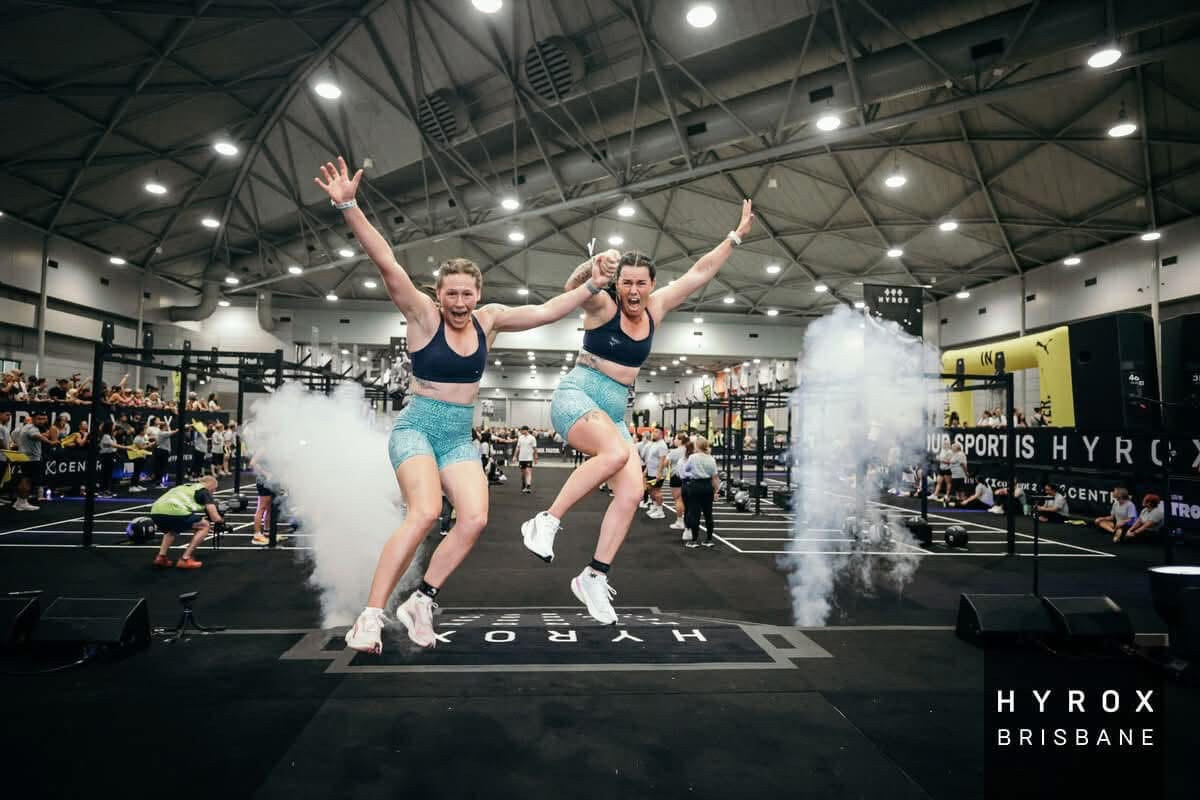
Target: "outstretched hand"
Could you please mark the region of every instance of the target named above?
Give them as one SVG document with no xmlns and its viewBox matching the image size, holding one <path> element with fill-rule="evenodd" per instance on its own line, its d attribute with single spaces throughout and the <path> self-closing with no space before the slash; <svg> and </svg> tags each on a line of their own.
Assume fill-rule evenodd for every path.
<svg viewBox="0 0 1200 800">
<path fill-rule="evenodd" d="M 739 237 L 745 237 L 749 232 L 753 224 L 754 216 L 752 209 L 752 201 L 749 199 L 744 199 L 742 207 L 741 218 L 735 231 Z"/>
<path fill-rule="evenodd" d="M 361 168 L 351 177 L 344 158 L 339 155 L 336 167 L 332 162 L 328 162 L 320 167 L 322 177 L 314 179 L 315 183 L 323 189 L 335 203 L 341 203 L 353 200 L 356 195 L 359 183 L 364 172 Z"/>
</svg>

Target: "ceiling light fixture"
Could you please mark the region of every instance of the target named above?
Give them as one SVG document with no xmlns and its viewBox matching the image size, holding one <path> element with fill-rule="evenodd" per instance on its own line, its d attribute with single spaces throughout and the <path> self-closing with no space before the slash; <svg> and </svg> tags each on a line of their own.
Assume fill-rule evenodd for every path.
<svg viewBox="0 0 1200 800">
<path fill-rule="evenodd" d="M 1081 259 L 1076 256 L 1071 256 L 1064 259 L 1063 263 L 1067 266 L 1075 266 L 1081 263 Z"/>
<path fill-rule="evenodd" d="M 686 20 L 692 27 L 699 28 L 706 28 L 712 25 L 717 19 L 717 13 L 715 8 L 711 4 L 705 3 L 698 3 L 691 6 L 686 13 Z"/>
<path fill-rule="evenodd" d="M 472 4 L 479 12 L 490 14 L 497 13 L 503 6 L 503 0 L 472 0 Z"/>
<path fill-rule="evenodd" d="M 520 201 L 515 195 L 506 195 L 501 199 L 500 204 L 503 209 L 510 211 L 514 211 L 520 208 Z"/>
<path fill-rule="evenodd" d="M 631 203 L 625 202 L 616 210 L 619 216 L 627 218 L 634 216 L 636 209 Z"/>
<path fill-rule="evenodd" d="M 970 298 L 970 292 L 964 288 L 959 291 L 955 294 L 955 297 L 960 300 L 964 300 Z"/>
<path fill-rule="evenodd" d="M 854 308 L 860 310 L 865 308 L 865 302 L 861 300 L 858 300 L 853 303 Z"/>
<path fill-rule="evenodd" d="M 353 250 L 349 248 L 342 248 L 337 251 L 337 254 L 342 258 L 352 258 L 355 254 Z"/>
<path fill-rule="evenodd" d="M 782 269 L 781 265 L 775 264 L 771 264 L 766 266 L 766 272 L 772 275 L 780 273 Z"/>
<path fill-rule="evenodd" d="M 325 99 L 332 100 L 338 99 L 342 93 L 341 89 L 334 83 L 330 81 L 320 81 L 314 85 L 314 91 L 321 97 Z"/>
<path fill-rule="evenodd" d="M 617 247 L 623 244 L 625 239 L 620 235 L 615 234 L 608 237 L 607 241 L 610 246 Z"/>
<path fill-rule="evenodd" d="M 779 310 L 775 308 L 767 309 L 766 314 L 768 316 L 774 317 L 779 315 Z"/>
<path fill-rule="evenodd" d="M 723 304 L 729 305 L 735 303 L 735 297 L 731 295 L 726 295 L 722 300 Z"/>
<path fill-rule="evenodd" d="M 220 299 L 217 304 L 221 307 L 230 307 L 231 304 L 229 300 L 225 299 Z"/>
<path fill-rule="evenodd" d="M 364 355 L 359 357 L 359 361 L 362 362 L 366 362 L 369 360 L 367 356 Z"/>
<path fill-rule="evenodd" d="M 893 172 L 886 177 L 884 182 L 887 187 L 894 189 L 902 187 L 907 183 L 907 179 L 905 175 L 899 172 Z"/>
<path fill-rule="evenodd" d="M 203 227 L 211 229 L 215 229 L 220 227 L 220 223 L 217 219 L 210 217 L 205 217 L 200 221 Z"/>
<path fill-rule="evenodd" d="M 1108 136 L 1115 138 L 1121 138 L 1126 137 L 1134 133 L 1137 129 L 1137 125 L 1128 119 L 1124 103 L 1122 101 L 1117 121 L 1107 130 Z"/>
<path fill-rule="evenodd" d="M 1122 51 L 1113 45 L 1108 45 L 1091 54 L 1087 61 L 1088 66 L 1095 69 L 1101 69 L 1115 64 L 1122 57 Z"/>
<path fill-rule="evenodd" d="M 891 258 L 899 258 L 904 255 L 904 250 L 898 247 L 894 247 L 887 250 L 887 256 Z"/>
<path fill-rule="evenodd" d="M 362 284 L 364 288 L 369 289 L 375 289 L 378 285 L 376 281 L 372 279 L 365 279 Z"/>
<path fill-rule="evenodd" d="M 685 374 L 689 375 L 693 374 L 693 370 L 689 368 L 685 372 Z"/>
<path fill-rule="evenodd" d="M 1150 231 L 1141 235 L 1141 240 L 1145 242 L 1152 242 L 1157 240 L 1161 238 L 1161 233 L 1157 231 Z"/>
<path fill-rule="evenodd" d="M 127 263 L 125 259 L 116 255 L 108 257 L 111 264 L 119 266 Z"/>
<path fill-rule="evenodd" d="M 144 184 L 145 191 L 152 194 L 161 196 L 167 194 L 167 188 L 162 184 L 156 181 L 149 181 Z"/>
<path fill-rule="evenodd" d="M 815 292 L 819 293 L 823 293 L 828 292 L 829 288 L 826 284 L 822 283 L 817 283 L 813 288 Z"/>
<path fill-rule="evenodd" d="M 239 151 L 238 147 L 230 142 L 223 140 L 213 143 L 213 149 L 219 154 L 223 156 L 230 157 L 237 155 Z"/>
<path fill-rule="evenodd" d="M 500 367 L 503 363 L 499 360 L 495 360 L 494 362 L 494 366 Z"/>
<path fill-rule="evenodd" d="M 697 325 L 700 325 L 704 323 L 704 318 L 699 316 L 693 318 L 693 323 Z"/>
<path fill-rule="evenodd" d="M 240 283 L 239 278 L 234 275 L 227 275 L 224 279 L 224 281 L 227 285 L 236 286 Z"/>
<path fill-rule="evenodd" d="M 525 287 L 521 287 L 517 289 L 517 293 L 521 296 L 527 296 L 529 293 L 529 289 Z"/>
<path fill-rule="evenodd" d="M 958 227 L 957 221 L 950 219 L 952 220 L 945 220 L 938 225 L 940 231 L 947 232 L 955 231 Z"/>
<path fill-rule="evenodd" d="M 288 273 L 294 275 L 299 275 L 303 273 L 303 268 L 297 265 L 292 265 L 287 268 Z"/>
<path fill-rule="evenodd" d="M 338 296 L 335 292 L 330 292 L 326 294 L 325 299 L 330 302 L 334 302 L 338 300 Z"/>
<path fill-rule="evenodd" d="M 344 348 L 340 350 L 340 354 L 343 355 L 349 355 L 350 351 L 347 349 L 345 349 Z"/>
<path fill-rule="evenodd" d="M 832 113 L 826 113 L 818 118 L 816 124 L 817 128 L 822 131 L 829 132 L 836 130 L 841 126 L 842 122 L 840 116 Z"/>
<path fill-rule="evenodd" d="M 518 230 L 513 230 L 508 233 L 508 237 L 509 241 L 516 243 L 521 242 L 525 240 L 525 235 L 522 231 Z"/>
<path fill-rule="evenodd" d="M 682 361 L 686 362 L 687 360 L 687 356 L 685 356 L 681 355 L 679 358 L 680 361 Z"/>
</svg>

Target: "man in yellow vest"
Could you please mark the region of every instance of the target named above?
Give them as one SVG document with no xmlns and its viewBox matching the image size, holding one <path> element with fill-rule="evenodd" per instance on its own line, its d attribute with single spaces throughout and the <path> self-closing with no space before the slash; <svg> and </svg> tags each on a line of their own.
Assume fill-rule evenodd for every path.
<svg viewBox="0 0 1200 800">
<path fill-rule="evenodd" d="M 154 567 L 165 568 L 173 566 L 184 569 L 199 569 L 203 564 L 193 557 L 195 549 L 200 545 L 211 529 L 210 522 L 223 524 L 223 519 L 215 504 L 213 493 L 217 488 L 218 483 L 215 477 L 207 475 L 200 482 L 179 485 L 162 494 L 151 506 L 150 516 L 163 537 L 160 550 L 153 563 Z M 167 556 L 169 548 L 173 545 L 176 535 L 190 530 L 195 532 L 178 563 L 173 563 Z"/>
</svg>

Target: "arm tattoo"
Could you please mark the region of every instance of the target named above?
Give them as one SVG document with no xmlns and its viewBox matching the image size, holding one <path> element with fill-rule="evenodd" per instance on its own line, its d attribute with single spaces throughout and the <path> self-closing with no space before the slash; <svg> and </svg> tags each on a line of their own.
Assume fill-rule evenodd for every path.
<svg viewBox="0 0 1200 800">
<path fill-rule="evenodd" d="M 572 290 L 583 284 L 591 276 L 592 268 L 591 258 L 580 264 L 571 275 L 568 280 L 565 287 L 568 291 Z"/>
</svg>

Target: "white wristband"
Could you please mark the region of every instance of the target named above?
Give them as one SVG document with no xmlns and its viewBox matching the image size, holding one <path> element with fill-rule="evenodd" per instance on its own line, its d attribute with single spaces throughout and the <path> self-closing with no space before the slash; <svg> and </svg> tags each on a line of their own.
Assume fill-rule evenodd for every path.
<svg viewBox="0 0 1200 800">
<path fill-rule="evenodd" d="M 348 201 L 340 203 L 331 200 L 331 204 L 338 210 L 344 210 L 357 207 L 356 199 L 353 198 Z"/>
<path fill-rule="evenodd" d="M 742 241 L 741 237 L 734 231 L 730 231 L 727 235 L 727 239 L 732 242 L 736 246 L 741 245 Z"/>
</svg>

